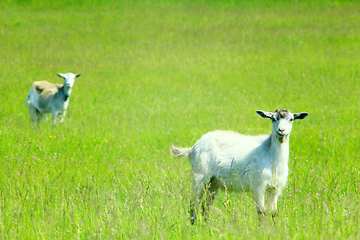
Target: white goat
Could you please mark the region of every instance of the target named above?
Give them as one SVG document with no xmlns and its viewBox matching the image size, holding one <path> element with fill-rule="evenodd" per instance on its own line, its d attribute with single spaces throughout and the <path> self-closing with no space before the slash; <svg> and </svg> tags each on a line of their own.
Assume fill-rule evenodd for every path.
<svg viewBox="0 0 360 240">
<path fill-rule="evenodd" d="M 270 208 L 273 217 L 275 217 L 277 206 L 277 199 L 286 184 L 288 173 L 289 145 L 289 138 L 294 119 L 303 119 L 309 115 L 305 112 L 292 114 L 289 110 L 281 109 L 274 112 L 255 111 L 261 118 L 271 118 L 273 127 L 271 135 L 249 136 L 245 136 L 234 132 L 217 130 L 206 134 L 201 137 L 192 148 L 178 148 L 173 146 L 170 152 L 172 156 L 180 158 L 185 157 L 189 157 L 192 167 L 192 173 L 194 177 L 193 189 L 194 199 L 191 203 L 191 221 L 192 225 L 196 221 L 198 205 L 204 193 L 206 193 L 206 201 L 202 203 L 202 213 L 206 220 L 208 213 L 208 208 L 212 203 L 219 188 L 224 188 L 235 191 L 252 191 L 260 221 L 263 214 L 265 216 L 266 206 Z M 267 193 L 267 200 L 265 205 L 265 193 Z"/>
<path fill-rule="evenodd" d="M 33 83 L 27 97 L 26 103 L 29 107 L 30 115 L 32 121 L 34 124 L 36 120 L 40 121 L 40 117 L 45 113 L 52 113 L 53 124 L 55 125 L 58 114 L 60 114 L 60 123 L 62 123 L 64 119 L 66 112 L 70 102 L 69 98 L 75 81 L 75 78 L 80 76 L 80 74 L 67 73 L 63 74 L 59 73 L 58 76 L 64 78 L 64 84 L 53 84 L 46 81 L 37 81 Z"/>
</svg>

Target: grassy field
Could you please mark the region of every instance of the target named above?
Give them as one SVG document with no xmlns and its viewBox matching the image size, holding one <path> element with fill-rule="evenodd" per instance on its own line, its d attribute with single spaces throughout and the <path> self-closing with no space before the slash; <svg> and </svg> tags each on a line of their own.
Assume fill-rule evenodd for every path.
<svg viewBox="0 0 360 240">
<path fill-rule="evenodd" d="M 0 239 L 270 239 L 360 239 L 360 161 L 359 125 L 360 67 L 360 4 L 355 1 L 227 1 L 125 1 L 120 3 L 109 1 L 4 1 L 0 3 L 0 217 Z M 310 113 L 307 119 L 294 123 L 291 139 L 288 184 L 278 202 L 279 213 L 275 225 L 259 228 L 255 205 L 250 194 L 221 192 L 215 202 L 208 221 L 190 225 L 188 213 L 191 196 L 190 164 L 186 160 L 170 158 L 170 145 L 191 146 L 206 132 L 217 129 L 228 129 L 247 134 L 262 134 L 271 132 L 271 122 L 257 117 L 255 110 L 273 111 L 278 108 L 286 108 L 294 112 L 306 111 Z M 76 81 L 71 97 L 71 109 L 63 124 L 53 128 L 51 121 L 41 123 L 40 127 L 32 128 L 25 100 L 33 80 L 45 80 L 62 83 L 56 73 L 71 72 L 83 74 Z"/>
</svg>

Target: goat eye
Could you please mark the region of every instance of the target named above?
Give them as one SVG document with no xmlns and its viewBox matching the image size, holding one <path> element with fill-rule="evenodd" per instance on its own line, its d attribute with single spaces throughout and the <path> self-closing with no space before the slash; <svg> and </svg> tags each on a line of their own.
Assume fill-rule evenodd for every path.
<svg viewBox="0 0 360 240">
<path fill-rule="evenodd" d="M 294 120 L 295 119 L 290 119 L 290 122 L 293 122 Z"/>
</svg>

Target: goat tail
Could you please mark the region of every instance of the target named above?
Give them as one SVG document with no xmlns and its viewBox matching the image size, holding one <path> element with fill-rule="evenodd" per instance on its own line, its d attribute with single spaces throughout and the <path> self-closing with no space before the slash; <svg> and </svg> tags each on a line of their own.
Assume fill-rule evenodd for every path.
<svg viewBox="0 0 360 240">
<path fill-rule="evenodd" d="M 170 154 L 174 157 L 179 158 L 183 158 L 188 157 L 191 152 L 191 148 L 183 148 L 172 146 L 172 148 L 170 150 Z"/>
<path fill-rule="evenodd" d="M 32 102 L 31 97 L 33 94 L 33 86 L 28 93 L 25 104 L 26 105 L 30 106 Z"/>
<path fill-rule="evenodd" d="M 30 91 L 26 99 L 25 105 L 30 105 Z"/>
</svg>

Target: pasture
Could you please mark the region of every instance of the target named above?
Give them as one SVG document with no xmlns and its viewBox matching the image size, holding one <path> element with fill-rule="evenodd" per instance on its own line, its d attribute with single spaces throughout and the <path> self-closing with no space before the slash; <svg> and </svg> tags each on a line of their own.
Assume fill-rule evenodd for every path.
<svg viewBox="0 0 360 240">
<path fill-rule="evenodd" d="M 222 1 L 153 0 L 137 1 L 17 1 L 5 0 L 0 3 L 0 223 L 0 239 L 287 239 L 360 239 L 360 139 L 359 118 L 360 74 L 360 4 L 355 1 Z M 220 191 L 207 222 L 201 220 L 192 226 L 189 220 L 192 179 L 190 175 L 191 166 L 187 160 L 172 158 L 169 153 L 170 146 L 191 146 L 205 133 L 216 129 L 231 130 L 244 134 L 265 134 L 271 132 L 271 122 L 257 116 L 255 110 L 273 111 L 278 108 L 286 108 L 294 112 L 309 112 L 309 118 L 294 123 L 290 141 L 289 179 L 287 185 L 279 199 L 276 223 L 259 229 L 256 211 L 251 195 Z M 41 79 L 60 84 L 64 81 L 55 74 L 66 72 L 81 73 L 72 90 L 70 109 L 63 124 L 54 128 L 50 120 L 33 129 L 25 100 L 32 83 Z"/>
</svg>

